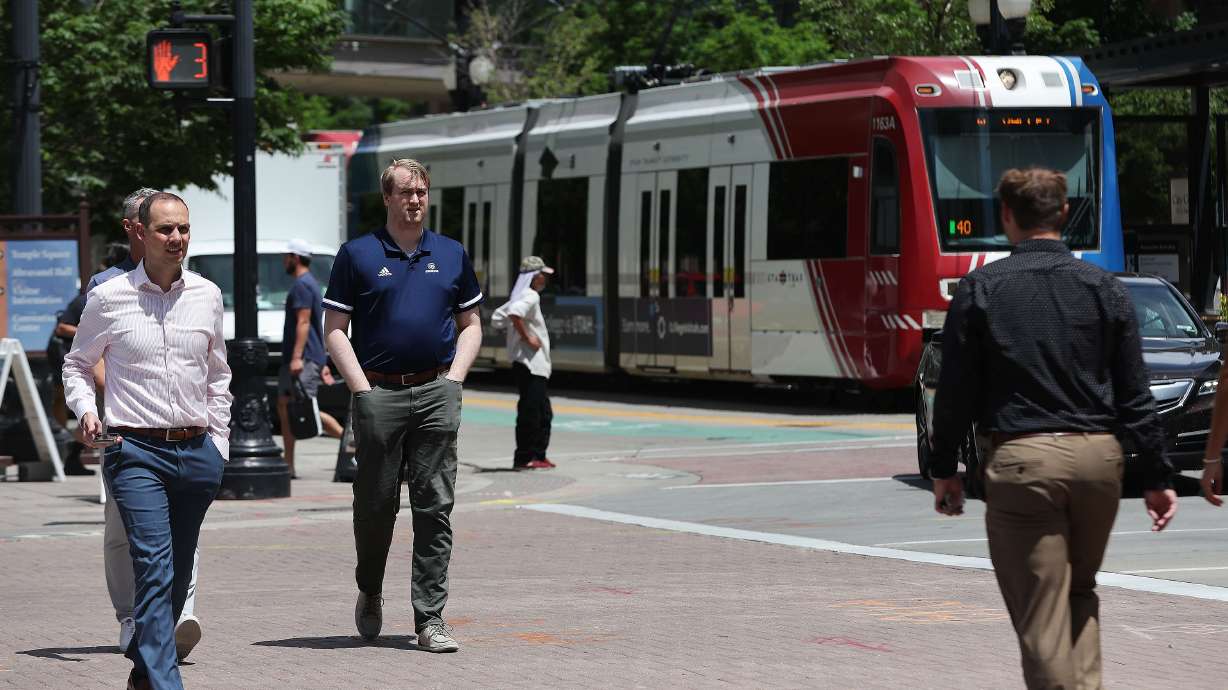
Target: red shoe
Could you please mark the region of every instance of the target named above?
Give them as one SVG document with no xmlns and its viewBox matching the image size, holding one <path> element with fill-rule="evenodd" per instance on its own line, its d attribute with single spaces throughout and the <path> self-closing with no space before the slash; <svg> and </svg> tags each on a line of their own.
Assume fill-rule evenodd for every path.
<svg viewBox="0 0 1228 690">
<path fill-rule="evenodd" d="M 541 458 L 540 461 L 550 468 L 554 468 L 558 466 L 547 458 Z"/>
<path fill-rule="evenodd" d="M 543 459 L 535 459 L 526 464 L 525 467 L 531 469 L 550 469 L 555 467 L 555 465 L 547 460 Z"/>
</svg>

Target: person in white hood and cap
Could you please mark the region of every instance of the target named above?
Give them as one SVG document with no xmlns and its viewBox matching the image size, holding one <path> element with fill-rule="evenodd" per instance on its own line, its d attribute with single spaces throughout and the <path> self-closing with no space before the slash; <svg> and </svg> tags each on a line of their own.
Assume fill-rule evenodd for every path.
<svg viewBox="0 0 1228 690">
<path fill-rule="evenodd" d="M 552 410 L 547 389 L 548 380 L 551 374 L 550 341 L 540 304 L 540 293 L 554 272 L 539 256 L 527 256 L 522 261 L 518 277 L 508 301 L 497 309 L 492 316 L 492 326 L 507 330 L 507 349 L 519 391 L 516 430 L 516 447 L 512 465 L 517 469 L 549 469 L 555 467 L 546 454 L 551 432 Z"/>
</svg>

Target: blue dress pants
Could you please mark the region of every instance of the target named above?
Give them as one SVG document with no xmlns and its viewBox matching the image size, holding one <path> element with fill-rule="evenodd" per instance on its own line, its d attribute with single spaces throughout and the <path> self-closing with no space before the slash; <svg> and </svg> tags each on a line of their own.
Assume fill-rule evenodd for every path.
<svg viewBox="0 0 1228 690">
<path fill-rule="evenodd" d="M 207 434 L 183 441 L 166 441 L 136 436 L 124 436 L 122 442 L 104 450 L 103 472 L 127 533 L 136 582 L 134 605 L 135 634 L 127 652 L 137 677 L 147 677 L 155 690 L 182 688 L 174 639 L 174 628 L 184 605 L 192 574 L 200 527 L 221 483 L 224 460 Z"/>
</svg>

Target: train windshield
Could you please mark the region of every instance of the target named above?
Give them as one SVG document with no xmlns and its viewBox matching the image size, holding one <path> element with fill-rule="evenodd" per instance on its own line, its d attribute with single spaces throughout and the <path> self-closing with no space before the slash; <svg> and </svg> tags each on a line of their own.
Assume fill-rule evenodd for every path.
<svg viewBox="0 0 1228 690">
<path fill-rule="evenodd" d="M 1070 213 L 1062 235 L 1072 250 L 1087 250 L 1099 247 L 1100 143 L 1099 111 L 1091 108 L 1049 108 L 1041 109 L 932 109 L 919 111 L 934 202 L 937 228 L 944 252 L 1003 251 L 1010 246 L 999 222 L 999 204 L 993 191 L 1004 170 L 1037 166 L 1060 170 L 1067 176 Z"/>
</svg>

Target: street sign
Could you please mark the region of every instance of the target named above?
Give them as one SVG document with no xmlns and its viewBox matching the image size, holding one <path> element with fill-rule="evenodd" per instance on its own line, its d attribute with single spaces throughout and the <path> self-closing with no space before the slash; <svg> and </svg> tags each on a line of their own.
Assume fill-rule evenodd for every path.
<svg viewBox="0 0 1228 690">
<path fill-rule="evenodd" d="M 152 88 L 173 90 L 210 88 L 210 62 L 212 55 L 212 38 L 210 32 L 194 29 L 158 29 L 147 33 L 146 67 L 148 82 Z"/>
</svg>

